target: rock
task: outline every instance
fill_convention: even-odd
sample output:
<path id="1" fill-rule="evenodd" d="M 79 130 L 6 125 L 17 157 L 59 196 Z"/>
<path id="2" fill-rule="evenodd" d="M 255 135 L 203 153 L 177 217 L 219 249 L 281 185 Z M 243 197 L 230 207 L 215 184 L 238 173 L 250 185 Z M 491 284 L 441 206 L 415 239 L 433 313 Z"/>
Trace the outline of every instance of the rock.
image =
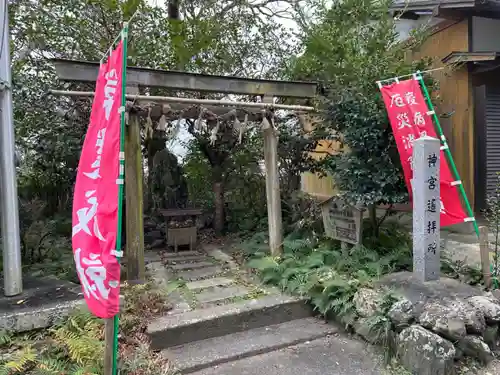
<path id="1" fill-rule="evenodd" d="M 434 281 L 423 282 L 416 277 L 412 272 L 400 272 L 383 276 L 380 280 L 375 282 L 374 289 L 383 288 L 387 288 L 409 300 L 414 305 L 415 315 L 417 317 L 422 313 L 425 305 L 431 302 L 440 302 L 446 300 L 460 300 L 465 301 L 469 298 L 474 296 L 481 295 L 481 290 L 477 288 L 446 277 L 442 277 L 438 280 Z"/>
<path id="2" fill-rule="evenodd" d="M 486 328 L 486 323 L 483 315 L 480 310 L 471 305 L 464 301 L 460 300 L 456 300 L 449 302 L 444 302 L 450 311 L 454 312 L 464 320 L 466 327 L 468 333 L 482 334 L 482 333 Z"/>
<path id="3" fill-rule="evenodd" d="M 374 344 L 376 340 L 374 336 L 368 327 L 366 323 L 368 319 L 366 318 L 360 318 L 355 322 L 354 327 L 354 329 L 356 333 L 357 334 L 363 338 L 368 342 L 372 344 Z"/>
<path id="4" fill-rule="evenodd" d="M 160 230 L 151 230 L 153 231 L 145 232 L 144 237 L 145 237 L 145 241 L 147 240 L 151 242 L 155 241 L 154 240 L 163 238 L 162 234 Z"/>
<path id="5" fill-rule="evenodd" d="M 144 218 L 144 224 L 143 222 L 144 230 L 145 232 L 155 230 L 157 226 L 157 225 L 152 219 L 148 219 Z"/>
<path id="6" fill-rule="evenodd" d="M 418 320 L 422 326 L 442 335 L 451 340 L 459 340 L 468 333 L 482 334 L 486 327 L 485 319 L 482 313 L 470 304 L 460 300 L 454 300 L 450 301 L 430 302 L 424 306 L 423 311 Z"/>
<path id="7" fill-rule="evenodd" d="M 404 328 L 410 325 L 414 319 L 414 312 L 413 305 L 408 299 L 404 299 L 395 303 L 391 308 L 388 313 L 388 315 L 391 320 L 397 328 Z"/>
<path id="8" fill-rule="evenodd" d="M 165 242 L 167 242 L 163 239 L 158 239 L 151 243 L 150 248 L 152 249 L 156 249 L 161 248 L 165 246 Z"/>
<path id="9" fill-rule="evenodd" d="M 500 290 L 497 289 L 489 291 L 484 294 L 486 297 L 491 298 L 495 301 L 497 302 L 495 303 L 500 303 Z"/>
<path id="10" fill-rule="evenodd" d="M 361 288 L 355 294 L 353 300 L 357 311 L 360 316 L 365 318 L 373 316 L 377 312 L 381 299 L 381 294 L 371 289 Z"/>
<path id="11" fill-rule="evenodd" d="M 462 350 L 458 347 L 455 346 L 455 352 L 456 350 L 455 359 L 456 361 L 461 360 L 464 356 L 465 355 L 463 351 L 464 350 Z"/>
<path id="12" fill-rule="evenodd" d="M 463 351 L 465 355 L 475 358 L 479 360 L 484 364 L 488 364 L 490 362 L 494 359 L 493 355 L 488 345 L 484 342 L 483 338 L 479 336 L 467 335 L 459 341 L 457 346 Z"/>
<path id="13" fill-rule="evenodd" d="M 490 348 L 490 349 L 495 350 L 498 348 L 499 336 L 499 327 L 496 325 L 492 326 L 487 326 L 487 327 L 483 333 L 483 338 Z"/>
<path id="14" fill-rule="evenodd" d="M 490 298 L 483 296 L 478 296 L 474 297 L 468 298 L 468 302 L 482 312 L 487 322 L 491 324 L 500 322 L 500 306 L 495 298 Z"/>
<path id="15" fill-rule="evenodd" d="M 419 318 L 419 323 L 424 327 L 442 335 L 451 340 L 458 340 L 465 336 L 467 332 L 465 322 L 457 317 L 452 317 L 448 315 L 449 313 L 443 306 L 434 303 L 430 303 L 424 307 L 426 308 Z"/>
<path id="16" fill-rule="evenodd" d="M 346 331 L 352 333 L 354 329 L 355 332 L 355 326 L 357 322 L 355 318 L 353 316 L 345 315 L 340 316 L 336 315 L 332 317 L 334 322 L 339 325 L 343 327 Z"/>
<path id="17" fill-rule="evenodd" d="M 412 325 L 401 332 L 398 337 L 398 357 L 405 368 L 415 374 L 424 375 L 450 375 L 454 374 L 454 362 L 456 351 L 452 343 L 418 325 Z"/>
<path id="18" fill-rule="evenodd" d="M 354 324 L 354 329 L 356 333 L 364 339 L 371 344 L 382 344 L 381 340 L 384 338 L 380 337 L 377 337 L 377 333 L 371 329 L 368 323 L 369 318 L 359 318 Z M 390 333 L 396 335 L 396 333 L 392 332 Z"/>

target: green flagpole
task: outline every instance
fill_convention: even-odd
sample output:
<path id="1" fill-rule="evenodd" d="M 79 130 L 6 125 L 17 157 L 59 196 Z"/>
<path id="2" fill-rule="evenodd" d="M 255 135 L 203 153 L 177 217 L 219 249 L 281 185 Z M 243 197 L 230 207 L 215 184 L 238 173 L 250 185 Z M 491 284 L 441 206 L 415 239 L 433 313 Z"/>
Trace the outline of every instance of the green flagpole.
<path id="1" fill-rule="evenodd" d="M 444 148 L 445 155 L 446 155 L 454 177 L 456 181 L 461 181 L 460 177 L 450 150 L 448 145 L 439 120 L 429 94 L 429 92 L 425 84 L 423 77 L 420 72 L 417 72 L 415 76 L 418 80 L 424 94 L 429 109 L 432 113 L 433 120 L 440 138 L 441 143 Z M 480 236 L 479 228 L 464 188 L 462 183 L 457 185 L 466 207 L 468 216 L 473 219 L 473 224 L 478 239 Z M 494 275 L 494 280 L 495 288 L 498 288 L 498 281 L 496 275 L 496 271 L 491 273 Z"/>
<path id="2" fill-rule="evenodd" d="M 120 116 L 120 139 L 119 176 L 118 178 L 121 183 L 119 184 L 118 201 L 118 218 L 116 244 L 116 250 L 119 255 L 122 247 L 122 225 L 123 207 L 124 185 L 125 157 L 124 159 L 125 133 L 125 117 L 126 95 L 126 78 L 127 56 L 128 24 L 128 22 L 124 22 L 122 31 L 121 32 L 121 38 L 123 45 L 122 74 L 122 85 L 121 106 L 123 109 Z M 118 342 L 119 320 L 119 315 L 114 315 L 113 360 L 112 374 L 117 375 L 118 353 Z M 116 256 L 119 263 L 120 263 L 120 257 Z"/>

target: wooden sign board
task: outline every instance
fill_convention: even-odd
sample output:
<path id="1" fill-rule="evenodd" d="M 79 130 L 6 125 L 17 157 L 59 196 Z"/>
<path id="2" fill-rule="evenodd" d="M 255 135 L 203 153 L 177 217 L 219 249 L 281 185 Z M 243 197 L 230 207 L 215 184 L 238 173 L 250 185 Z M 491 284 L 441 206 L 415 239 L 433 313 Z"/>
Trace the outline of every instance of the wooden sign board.
<path id="1" fill-rule="evenodd" d="M 322 213 L 325 232 L 328 237 L 348 243 L 353 244 L 357 244 L 361 243 L 362 237 L 362 230 L 363 210 L 346 204 L 341 199 L 332 198 L 322 204 Z"/>

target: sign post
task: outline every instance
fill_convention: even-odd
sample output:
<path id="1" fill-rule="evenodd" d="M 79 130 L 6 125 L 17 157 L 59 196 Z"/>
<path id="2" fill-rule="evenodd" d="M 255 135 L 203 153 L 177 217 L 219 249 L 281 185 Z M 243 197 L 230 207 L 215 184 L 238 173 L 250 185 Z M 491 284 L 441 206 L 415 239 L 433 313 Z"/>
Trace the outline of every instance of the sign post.
<path id="1" fill-rule="evenodd" d="M 363 210 L 353 206 L 348 205 L 340 199 L 332 198 L 321 205 L 323 220 L 326 235 L 331 238 L 341 241 L 343 248 L 348 244 L 356 245 L 361 243 L 362 235 L 362 228 Z"/>
<path id="2" fill-rule="evenodd" d="M 415 140 L 413 147 L 413 160 L 414 166 L 412 183 L 413 197 L 413 273 L 422 281 L 438 280 L 440 276 L 440 213 L 441 209 L 440 196 L 440 141 L 436 138 L 425 136 Z"/>

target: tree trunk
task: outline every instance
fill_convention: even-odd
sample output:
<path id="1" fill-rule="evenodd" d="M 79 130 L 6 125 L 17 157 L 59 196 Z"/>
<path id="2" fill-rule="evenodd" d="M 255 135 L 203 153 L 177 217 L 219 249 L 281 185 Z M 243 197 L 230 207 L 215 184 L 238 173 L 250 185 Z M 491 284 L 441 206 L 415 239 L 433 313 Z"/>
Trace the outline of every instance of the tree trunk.
<path id="1" fill-rule="evenodd" d="M 369 218 L 372 228 L 372 233 L 374 237 L 378 237 L 379 231 L 378 232 L 379 226 L 378 228 L 377 211 L 376 206 L 377 205 L 373 204 L 369 206 Z"/>
<path id="2" fill-rule="evenodd" d="M 213 185 L 214 199 L 215 212 L 214 223 L 214 228 L 217 235 L 221 235 L 223 233 L 225 225 L 225 216 L 224 187 L 222 181 L 214 181 Z"/>

